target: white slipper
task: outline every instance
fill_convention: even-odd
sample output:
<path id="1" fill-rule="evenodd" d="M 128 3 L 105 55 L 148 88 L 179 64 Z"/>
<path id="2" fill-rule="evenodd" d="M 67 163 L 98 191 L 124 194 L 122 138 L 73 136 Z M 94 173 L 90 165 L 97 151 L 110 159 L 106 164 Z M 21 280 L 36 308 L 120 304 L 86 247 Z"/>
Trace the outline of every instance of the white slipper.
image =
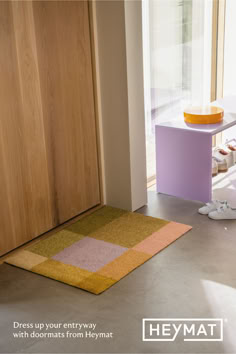
<path id="1" fill-rule="evenodd" d="M 218 167 L 218 171 L 221 172 L 227 172 L 228 170 L 228 162 L 229 158 L 228 157 L 229 155 L 226 151 L 226 153 L 224 156 L 220 151 L 222 150 L 218 148 L 215 148 L 212 153 L 212 157 L 217 161 Z"/>
<path id="2" fill-rule="evenodd" d="M 231 150 L 233 154 L 234 159 L 234 163 L 236 163 L 236 146 L 235 146 L 232 144 L 228 144 L 227 146 L 229 150 Z"/>
<path id="3" fill-rule="evenodd" d="M 228 144 L 222 144 L 221 146 L 220 144 L 218 148 L 221 149 L 227 153 L 228 153 L 228 156 L 227 154 L 226 159 L 228 167 L 228 168 L 234 166 L 234 152 L 226 145 Z"/>
<path id="4" fill-rule="evenodd" d="M 212 177 L 216 176 L 218 173 L 218 165 L 217 161 L 213 156 L 212 159 Z"/>
<path id="5" fill-rule="evenodd" d="M 218 200 L 213 200 L 212 202 L 206 203 L 206 205 L 200 208 L 198 211 L 201 215 L 207 215 L 211 212 L 215 211 L 226 202 L 222 202 Z"/>
<path id="6" fill-rule="evenodd" d="M 214 220 L 236 220 L 236 209 L 231 208 L 227 203 L 224 203 L 224 204 L 218 207 L 216 211 L 211 211 L 208 215 L 208 217 Z"/>

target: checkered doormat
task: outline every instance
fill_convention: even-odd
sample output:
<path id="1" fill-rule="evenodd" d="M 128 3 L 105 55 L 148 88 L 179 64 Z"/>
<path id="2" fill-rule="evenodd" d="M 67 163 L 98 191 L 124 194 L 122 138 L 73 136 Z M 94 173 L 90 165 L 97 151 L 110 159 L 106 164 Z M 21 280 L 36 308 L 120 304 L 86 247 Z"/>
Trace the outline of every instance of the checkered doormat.
<path id="1" fill-rule="evenodd" d="M 106 206 L 49 237 L 34 244 L 6 259 L 6 263 L 25 269 L 30 271 L 65 283 L 88 291 L 97 295 L 107 289 L 129 273 L 155 255 L 192 228 L 187 225 L 181 224 L 126 211 Z"/>

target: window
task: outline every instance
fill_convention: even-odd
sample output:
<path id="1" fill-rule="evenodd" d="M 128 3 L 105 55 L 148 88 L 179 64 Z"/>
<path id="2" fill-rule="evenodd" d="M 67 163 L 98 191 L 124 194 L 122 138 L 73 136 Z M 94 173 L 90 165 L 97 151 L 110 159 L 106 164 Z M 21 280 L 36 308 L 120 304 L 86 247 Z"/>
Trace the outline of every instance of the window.
<path id="1" fill-rule="evenodd" d="M 236 50 L 235 42 L 236 24 L 235 18 L 236 12 L 236 0 L 228 0 L 226 1 L 225 24 L 225 35 L 224 58 L 224 86 L 223 84 L 224 95 L 236 95 Z"/>
<path id="2" fill-rule="evenodd" d="M 149 181 L 155 178 L 156 173 L 155 168 L 155 140 L 154 129 L 157 122 L 169 121 L 175 119 L 182 119 L 182 113 L 185 107 L 191 104 L 196 105 L 208 104 L 211 99 L 211 69 L 212 37 L 212 22 L 213 0 L 143 0 L 143 32 L 144 54 L 144 72 L 145 94 L 146 116 L 146 137 L 147 159 L 147 176 Z"/>

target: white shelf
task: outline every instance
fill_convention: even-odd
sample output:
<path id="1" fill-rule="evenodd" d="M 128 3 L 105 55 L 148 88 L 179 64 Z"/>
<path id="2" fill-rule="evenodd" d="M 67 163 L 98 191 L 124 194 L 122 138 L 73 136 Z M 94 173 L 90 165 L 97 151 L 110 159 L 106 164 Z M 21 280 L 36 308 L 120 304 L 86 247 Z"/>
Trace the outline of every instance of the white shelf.
<path id="1" fill-rule="evenodd" d="M 183 116 L 179 116 L 178 119 L 173 120 L 173 121 L 161 123 L 156 125 L 157 126 L 166 126 L 164 127 L 179 129 L 189 131 L 195 131 L 212 135 L 214 135 L 231 127 L 235 125 L 236 125 L 236 113 L 225 113 L 224 119 L 223 119 L 222 123 L 215 124 L 203 125 L 194 124 L 186 123 Z"/>
<path id="2" fill-rule="evenodd" d="M 236 125 L 236 96 L 232 96 L 230 97 L 226 97 L 222 99 L 215 101 L 211 105 L 215 106 L 219 106 L 224 108 L 224 118 L 222 122 L 223 123 L 205 125 L 189 124 L 184 121 L 184 116 L 180 115 L 175 119 L 171 121 L 160 123 L 155 126 L 158 126 L 179 129 L 187 131 L 199 132 L 208 134 L 212 135 L 212 136 L 229 128 Z"/>

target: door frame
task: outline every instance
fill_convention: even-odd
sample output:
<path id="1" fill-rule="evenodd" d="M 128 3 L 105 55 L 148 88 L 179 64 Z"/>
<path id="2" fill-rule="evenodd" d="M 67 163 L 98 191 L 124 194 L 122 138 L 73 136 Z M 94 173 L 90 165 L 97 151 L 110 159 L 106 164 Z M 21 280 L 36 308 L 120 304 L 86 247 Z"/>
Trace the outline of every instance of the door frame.
<path id="1" fill-rule="evenodd" d="M 212 32 L 212 57 L 211 80 L 211 102 L 212 102 L 223 97 L 224 68 L 224 54 L 225 32 L 225 20 L 226 0 L 213 0 L 213 9 Z M 213 146 L 216 146 L 222 143 L 222 132 L 213 137 Z"/>

